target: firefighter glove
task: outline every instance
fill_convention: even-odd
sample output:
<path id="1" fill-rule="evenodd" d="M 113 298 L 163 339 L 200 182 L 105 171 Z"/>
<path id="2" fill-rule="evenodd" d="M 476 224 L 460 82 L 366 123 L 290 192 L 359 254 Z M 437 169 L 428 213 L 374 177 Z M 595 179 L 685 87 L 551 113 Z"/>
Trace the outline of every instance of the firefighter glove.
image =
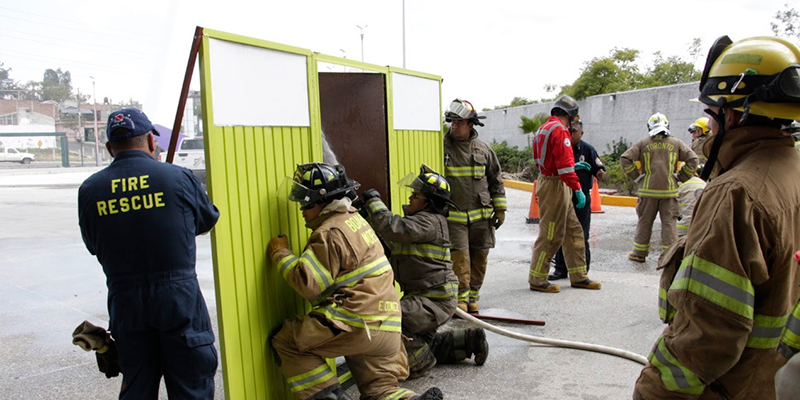
<path id="1" fill-rule="evenodd" d="M 575 162 L 574 168 L 576 171 L 581 170 L 591 171 L 591 167 L 590 164 L 585 161 L 581 161 L 576 163 Z"/>
<path id="2" fill-rule="evenodd" d="M 578 190 L 573 192 L 576 199 L 575 206 L 577 208 L 584 208 L 586 204 L 586 197 L 582 190 Z"/>
<path id="3" fill-rule="evenodd" d="M 99 371 L 104 373 L 107 378 L 117 377 L 120 372 L 118 357 L 118 352 L 115 343 L 106 329 L 94 325 L 87 321 L 83 321 L 73 332 L 73 338 L 72 342 L 86 351 L 95 350 Z"/>
<path id="4" fill-rule="evenodd" d="M 288 249 L 289 245 L 288 241 L 288 237 L 284 235 L 278 235 L 280 236 L 273 237 L 270 241 L 268 245 L 267 252 L 268 258 L 272 259 L 274 254 L 280 250 Z"/>
<path id="5" fill-rule="evenodd" d="M 490 219 L 490 224 L 494 226 L 496 230 L 497 229 L 504 223 L 505 215 L 505 210 L 496 210 Z"/>
<path id="6" fill-rule="evenodd" d="M 118 376 L 121 372 L 119 364 L 119 354 L 114 340 L 109 338 L 108 344 L 95 352 L 99 371 L 105 374 L 106 378 L 110 378 Z"/>
<path id="7" fill-rule="evenodd" d="M 365 190 L 362 195 L 364 202 L 365 203 L 369 201 L 370 199 L 375 198 L 380 199 L 380 193 L 375 189 L 373 188 Z"/>

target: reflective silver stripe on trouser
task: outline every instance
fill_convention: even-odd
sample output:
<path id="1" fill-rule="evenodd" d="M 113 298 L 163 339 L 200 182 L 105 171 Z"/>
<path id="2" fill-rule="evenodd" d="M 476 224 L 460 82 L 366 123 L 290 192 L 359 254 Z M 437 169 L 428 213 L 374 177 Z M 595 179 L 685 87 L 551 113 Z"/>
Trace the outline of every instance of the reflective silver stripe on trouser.
<path id="1" fill-rule="evenodd" d="M 549 141 L 550 136 L 552 132 L 560 123 L 553 121 L 552 125 L 548 128 L 544 128 L 544 126 L 540 127 L 540 128 L 536 135 L 538 138 L 539 134 L 544 134 L 544 140 L 539 158 L 535 158 L 534 162 L 544 168 L 544 163 L 547 150 L 547 145 Z"/>

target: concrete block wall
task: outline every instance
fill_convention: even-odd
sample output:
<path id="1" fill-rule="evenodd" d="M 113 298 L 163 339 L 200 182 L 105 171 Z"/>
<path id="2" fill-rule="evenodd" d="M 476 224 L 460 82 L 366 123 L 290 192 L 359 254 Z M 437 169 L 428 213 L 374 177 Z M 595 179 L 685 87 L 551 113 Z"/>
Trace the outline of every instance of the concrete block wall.
<path id="1" fill-rule="evenodd" d="M 698 118 L 707 115 L 702 111 L 706 108 L 703 104 L 689 101 L 698 96 L 698 82 L 689 83 L 592 96 L 578 101 L 585 132 L 584 140 L 593 145 L 601 155 L 608 152 L 607 146 L 622 137 L 630 144 L 647 136 L 646 122 L 651 115 L 657 112 L 665 114 L 670 122 L 671 134 L 690 145 L 691 136 L 688 132 L 688 126 Z M 483 120 L 485 127 L 476 127 L 481 138 L 489 143 L 507 141 L 509 145 L 521 147 L 528 146 L 530 138 L 518 127 L 521 121 L 520 116 L 532 117 L 539 113 L 548 114 L 554 103 L 544 103 L 504 109 L 482 112 L 487 118 Z"/>

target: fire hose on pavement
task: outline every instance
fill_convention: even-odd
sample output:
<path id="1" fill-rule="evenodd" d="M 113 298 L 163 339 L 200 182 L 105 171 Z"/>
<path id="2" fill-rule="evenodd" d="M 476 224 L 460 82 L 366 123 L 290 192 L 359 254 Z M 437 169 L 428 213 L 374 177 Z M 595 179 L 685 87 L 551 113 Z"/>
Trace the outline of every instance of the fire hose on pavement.
<path id="1" fill-rule="evenodd" d="M 498 327 L 485 322 L 457 308 L 454 313 L 461 318 L 485 329 L 501 335 L 515 339 L 538 344 L 589 351 L 611 355 L 628 359 L 634 361 L 643 365 L 647 365 L 647 359 L 643 356 L 629 351 L 600 345 L 540 337 L 523 334 Z"/>

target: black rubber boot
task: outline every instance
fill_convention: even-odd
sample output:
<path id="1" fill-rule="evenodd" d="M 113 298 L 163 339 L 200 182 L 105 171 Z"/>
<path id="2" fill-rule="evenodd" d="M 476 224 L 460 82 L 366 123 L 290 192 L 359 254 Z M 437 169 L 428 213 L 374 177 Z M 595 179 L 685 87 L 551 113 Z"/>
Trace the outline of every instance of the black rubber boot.
<path id="1" fill-rule="evenodd" d="M 408 355 L 409 371 L 409 375 L 408 379 L 415 379 L 423 376 L 436 365 L 437 361 L 433 353 L 427 343 L 422 342 L 422 347 L 413 342 L 411 342 L 405 346 Z"/>
<path id="2" fill-rule="evenodd" d="M 408 400 L 441 400 L 445 398 L 441 390 L 435 387 L 432 387 L 425 391 L 423 394 L 415 396 Z"/>
<path id="3" fill-rule="evenodd" d="M 469 328 L 466 333 L 466 349 L 468 356 L 473 355 L 476 365 L 481 366 L 486 362 L 489 352 L 489 345 L 483 328 Z"/>
<path id="4" fill-rule="evenodd" d="M 353 400 L 339 384 L 335 384 L 318 392 L 307 400 Z"/>

